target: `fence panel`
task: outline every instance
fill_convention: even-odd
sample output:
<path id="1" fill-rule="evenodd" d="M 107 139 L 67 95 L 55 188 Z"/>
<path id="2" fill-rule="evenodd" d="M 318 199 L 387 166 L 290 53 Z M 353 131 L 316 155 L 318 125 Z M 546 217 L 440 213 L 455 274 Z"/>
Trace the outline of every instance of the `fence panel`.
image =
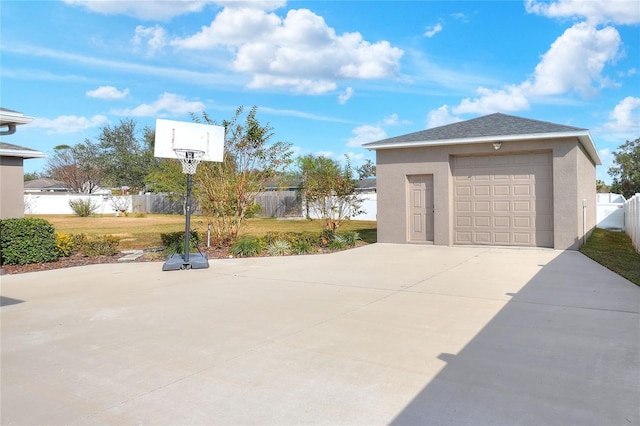
<path id="1" fill-rule="evenodd" d="M 297 191 L 292 190 L 290 191 L 269 191 L 258 194 L 255 201 L 261 206 L 261 210 L 257 215 L 264 217 L 302 217 L 302 212 L 301 203 Z"/>
<path id="2" fill-rule="evenodd" d="M 640 194 L 636 193 L 634 196 L 625 202 L 625 232 L 629 235 L 636 250 L 640 252 Z"/>

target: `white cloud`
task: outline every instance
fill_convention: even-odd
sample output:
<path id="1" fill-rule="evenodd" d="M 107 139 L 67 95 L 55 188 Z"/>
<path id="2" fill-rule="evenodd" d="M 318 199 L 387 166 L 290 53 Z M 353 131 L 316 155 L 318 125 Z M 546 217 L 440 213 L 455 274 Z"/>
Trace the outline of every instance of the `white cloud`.
<path id="1" fill-rule="evenodd" d="M 283 19 L 271 12 L 246 8 L 228 7 L 218 13 L 209 26 L 202 27 L 199 32 L 189 37 L 173 40 L 171 44 L 184 49 L 211 49 L 219 47 L 229 47 L 235 56 L 232 65 L 234 70 L 253 75 L 249 88 L 285 87 L 300 93 L 322 93 L 335 90 L 337 79 L 375 79 L 393 77 L 399 73 L 399 62 L 404 52 L 385 41 L 373 43 L 364 40 L 359 33 L 346 33 L 339 35 L 319 16 L 307 9 L 292 9 Z"/>
<path id="2" fill-rule="evenodd" d="M 592 0 L 588 1 L 582 0 L 561 0 L 553 2 L 540 2 L 536 0 L 526 0 L 525 7 L 527 12 L 541 15 L 553 18 L 569 18 L 582 17 L 594 24 L 614 23 L 615 24 L 636 24 L 640 22 L 640 7 L 637 1 L 629 0 L 604 0 L 596 1 Z"/>
<path id="3" fill-rule="evenodd" d="M 455 114 L 474 113 L 482 114 L 498 112 L 506 112 L 522 110 L 529 108 L 529 104 L 527 99 L 520 87 L 514 86 L 509 86 L 504 89 L 492 90 L 481 87 L 477 89 L 479 97 L 474 99 L 469 98 L 463 99 L 459 105 L 451 109 Z"/>
<path id="4" fill-rule="evenodd" d="M 107 125 L 108 121 L 107 117 L 100 115 L 95 115 L 90 118 L 71 115 L 64 115 L 53 119 L 41 118 L 36 118 L 30 125 L 30 127 L 42 128 L 47 130 L 47 134 L 66 133 L 76 133 L 81 132 L 87 129 Z"/>
<path id="5" fill-rule="evenodd" d="M 343 93 L 339 94 L 338 98 L 338 102 L 341 104 L 345 104 L 353 95 L 355 90 L 351 87 L 347 87 Z"/>
<path id="6" fill-rule="evenodd" d="M 385 117 L 382 121 L 383 124 L 388 126 L 405 125 L 410 124 L 412 123 L 408 120 L 401 120 L 398 115 L 397 113 L 394 113 L 390 115 Z"/>
<path id="7" fill-rule="evenodd" d="M 111 86 L 102 86 L 94 90 L 88 91 L 85 94 L 89 97 L 101 99 L 112 100 L 121 99 L 126 97 L 130 92 L 128 88 L 120 91 L 115 87 Z"/>
<path id="8" fill-rule="evenodd" d="M 425 31 L 424 35 L 429 38 L 433 37 L 435 34 L 439 33 L 443 29 L 442 25 L 439 23 L 434 26 L 430 26 L 425 29 Z"/>
<path id="9" fill-rule="evenodd" d="M 630 133 L 640 134 L 640 97 L 635 97 L 629 96 L 624 99 L 614 107 L 609 116 L 610 120 L 605 126 L 607 129 L 616 133 Z"/>
<path id="10" fill-rule="evenodd" d="M 531 78 L 517 85 L 508 85 L 498 89 L 490 89 L 482 86 L 477 89 L 477 97 L 463 99 L 458 106 L 451 107 L 451 111 L 455 114 L 473 113 L 486 114 L 500 111 L 505 112 L 519 111 L 528 109 L 532 98 L 545 96 L 563 95 L 574 91 L 583 97 L 594 97 L 600 88 L 615 85 L 602 74 L 606 64 L 615 62 L 620 54 L 621 41 L 618 31 L 612 27 L 598 29 L 585 22 L 574 25 L 557 38 L 546 53 L 542 57 Z M 434 111 L 434 117 L 439 116 Z"/>
<path id="11" fill-rule="evenodd" d="M 601 74 L 606 64 L 615 61 L 619 55 L 621 41 L 618 31 L 612 27 L 607 27 L 599 30 L 586 23 L 578 23 L 565 31 L 551 46 L 549 50 L 545 53 L 536 68 L 529 92 L 535 95 L 552 95 L 565 93 L 573 89 L 584 97 L 593 96 L 598 89 L 592 86 L 595 82 L 600 86 L 611 84 Z"/>
<path id="12" fill-rule="evenodd" d="M 466 14 L 459 12 L 455 13 L 452 13 L 450 16 L 455 19 L 460 21 L 466 23 L 468 22 L 468 18 Z"/>
<path id="13" fill-rule="evenodd" d="M 360 147 L 362 144 L 379 140 L 384 139 L 388 136 L 385 131 L 381 126 L 365 125 L 361 125 L 352 130 L 355 136 L 348 139 L 347 146 L 352 147 Z"/>
<path id="14" fill-rule="evenodd" d="M 199 101 L 187 101 L 184 96 L 165 92 L 154 102 L 150 104 L 143 104 L 131 109 L 117 110 L 112 113 L 125 116 L 144 116 L 149 117 L 166 115 L 168 113 L 182 115 L 192 113 L 199 113 L 205 110 L 205 104 Z"/>
<path id="15" fill-rule="evenodd" d="M 439 108 L 435 110 L 430 111 L 427 115 L 427 129 L 438 127 L 444 125 L 462 121 L 462 119 L 451 114 L 448 105 L 444 105 Z"/>
<path id="16" fill-rule="evenodd" d="M 147 50 L 147 56 L 152 56 L 167 44 L 166 34 L 165 29 L 158 25 L 151 27 L 145 27 L 140 25 L 135 28 L 134 38 L 132 38 L 132 42 L 135 47 L 139 47 L 146 44 Z"/>
<path id="17" fill-rule="evenodd" d="M 110 15 L 121 14 L 147 20 L 168 20 L 176 16 L 190 13 L 199 12 L 208 4 L 215 2 L 211 0 L 183 0 L 177 1 L 155 0 L 117 0 L 113 1 L 97 0 L 63 0 L 66 4 L 83 7 L 90 11 L 103 14 Z"/>

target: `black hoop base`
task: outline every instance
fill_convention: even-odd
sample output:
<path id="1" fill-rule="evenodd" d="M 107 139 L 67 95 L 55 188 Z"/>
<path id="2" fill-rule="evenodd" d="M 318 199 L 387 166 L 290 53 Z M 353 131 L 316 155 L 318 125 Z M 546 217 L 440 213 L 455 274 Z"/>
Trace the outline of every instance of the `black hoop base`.
<path id="1" fill-rule="evenodd" d="M 204 269 L 209 267 L 208 260 L 205 254 L 199 253 L 190 253 L 190 254 L 187 260 L 183 254 L 174 254 L 169 257 L 165 262 L 162 269 L 164 271 L 183 270 L 196 269 Z"/>

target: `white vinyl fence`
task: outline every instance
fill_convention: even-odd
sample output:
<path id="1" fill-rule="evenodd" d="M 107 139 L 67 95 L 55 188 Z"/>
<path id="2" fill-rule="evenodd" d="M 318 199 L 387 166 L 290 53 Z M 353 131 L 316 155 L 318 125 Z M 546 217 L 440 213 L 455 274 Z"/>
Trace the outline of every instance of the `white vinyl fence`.
<path id="1" fill-rule="evenodd" d="M 118 211 L 150 213 L 183 213 L 182 200 L 171 200 L 167 196 L 154 194 L 118 196 L 104 195 L 72 194 L 30 193 L 24 195 L 24 214 L 75 214 L 69 205 L 69 200 L 90 199 L 96 208 L 95 213 L 105 215 L 116 215 Z M 303 209 L 294 191 L 264 192 L 256 201 L 262 205 L 261 215 L 268 217 L 303 217 Z M 363 200 L 362 207 L 364 212 L 351 219 L 358 220 L 376 220 L 377 210 L 377 193 L 361 194 Z M 191 210 L 197 213 L 199 208 L 195 204 Z"/>
<path id="2" fill-rule="evenodd" d="M 625 211 L 624 213 L 625 200 L 623 196 L 619 194 L 609 193 L 598 193 L 597 196 L 597 227 L 599 228 L 615 230 L 622 230 L 625 226 Z"/>
<path id="3" fill-rule="evenodd" d="M 636 193 L 633 197 L 626 201 L 624 206 L 625 218 L 625 232 L 629 235 L 636 250 L 640 252 L 640 194 Z"/>
<path id="4" fill-rule="evenodd" d="M 69 201 L 86 199 L 90 200 L 95 207 L 95 214 L 111 214 L 115 215 L 119 211 L 132 212 L 132 203 L 131 196 L 92 195 L 84 194 L 72 194 L 68 193 L 60 194 L 32 193 L 24 194 L 24 214 L 75 214 L 69 205 Z"/>

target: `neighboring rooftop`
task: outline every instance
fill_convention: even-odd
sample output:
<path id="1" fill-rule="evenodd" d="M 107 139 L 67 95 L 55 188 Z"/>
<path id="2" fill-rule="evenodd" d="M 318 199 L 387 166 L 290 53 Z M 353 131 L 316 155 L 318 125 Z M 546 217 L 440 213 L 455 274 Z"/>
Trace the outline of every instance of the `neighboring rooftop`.
<path id="1" fill-rule="evenodd" d="M 41 178 L 24 182 L 24 188 L 26 192 L 35 191 L 60 192 L 67 192 L 70 190 L 69 185 L 63 182 L 48 178 Z"/>
<path id="2" fill-rule="evenodd" d="M 500 113 L 496 113 L 472 119 L 369 143 L 363 145 L 364 148 L 375 150 L 382 149 L 403 148 L 470 143 L 483 143 L 499 141 L 515 140 L 548 139 L 562 137 L 577 137 L 596 164 L 601 164 L 597 151 L 589 133 L 587 129 L 518 117 Z"/>

